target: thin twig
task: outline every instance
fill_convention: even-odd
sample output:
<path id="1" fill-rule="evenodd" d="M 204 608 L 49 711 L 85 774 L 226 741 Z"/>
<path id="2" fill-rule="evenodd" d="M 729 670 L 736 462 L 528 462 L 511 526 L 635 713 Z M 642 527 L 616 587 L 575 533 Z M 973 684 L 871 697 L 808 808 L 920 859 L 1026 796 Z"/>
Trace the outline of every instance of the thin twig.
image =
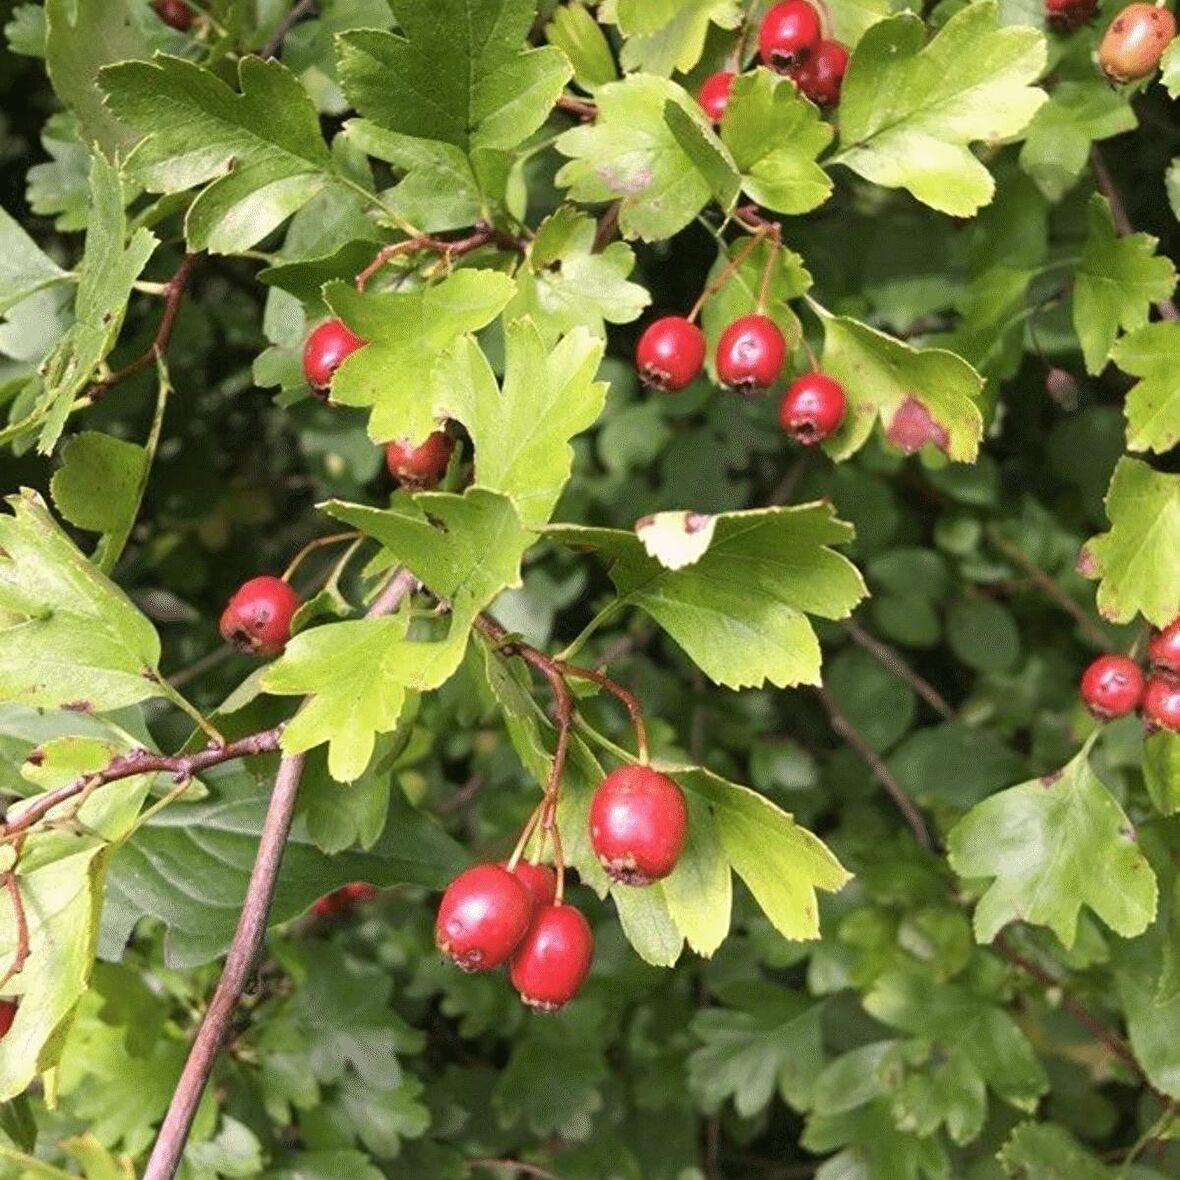
<path id="1" fill-rule="evenodd" d="M 170 675 L 166 679 L 171 686 L 178 689 L 224 662 L 235 654 L 235 650 L 230 644 L 222 644 L 187 666 Z"/>
<path id="2" fill-rule="evenodd" d="M 275 29 L 271 36 L 259 51 L 259 55 L 264 59 L 268 59 L 277 55 L 290 31 L 304 16 L 312 13 L 316 6 L 316 0 L 299 0 Z"/>
<path id="3" fill-rule="evenodd" d="M 172 279 L 168 282 L 163 311 L 156 335 L 146 351 L 137 358 L 105 379 L 91 384 L 83 396 L 92 404 L 100 400 L 114 387 L 149 367 L 165 354 L 171 339 L 177 316 L 193 270 L 198 258 L 197 254 L 190 253 L 185 255 Z"/>
<path id="4" fill-rule="evenodd" d="M 920 844 L 928 850 L 933 849 L 933 842 L 921 812 L 894 776 L 879 753 L 841 711 L 828 690 L 820 686 L 816 691 L 828 717 L 833 730 L 846 741 L 866 764 L 876 779 L 893 800 Z"/>
<path id="5" fill-rule="evenodd" d="M 557 1174 L 539 1166 L 512 1159 L 474 1158 L 466 1161 L 467 1170 L 512 1170 L 540 1180 L 562 1180 Z"/>
<path id="6" fill-rule="evenodd" d="M 251 874 L 239 922 L 226 959 L 226 966 L 196 1035 L 143 1176 L 143 1180 L 174 1180 L 198 1106 L 227 1037 L 233 1014 L 254 970 L 266 931 L 284 848 L 291 828 L 304 762 L 304 755 L 287 755 L 281 761 L 260 837 L 258 854 Z M 374 618 L 393 613 L 414 590 L 418 581 L 403 569 L 391 577 L 368 610 L 366 618 Z"/>
<path id="7" fill-rule="evenodd" d="M 602 673 L 560 661 L 554 661 L 556 668 L 566 678 L 573 677 L 590 681 L 616 697 L 626 708 L 636 733 L 637 752 L 640 763 L 647 764 L 649 757 L 649 748 L 647 730 L 642 708 L 637 698 L 630 692 L 615 681 Z"/>
<path id="8" fill-rule="evenodd" d="M 591 121 L 597 117 L 597 107 L 594 103 L 567 95 L 561 95 L 556 102 L 556 108 L 574 116 L 583 121 Z"/>
<path id="9" fill-rule="evenodd" d="M 30 953 L 28 921 L 23 899 L 15 872 L 11 870 L 4 874 L 4 885 L 10 897 L 13 909 L 17 935 L 17 943 L 12 962 L 0 979 L 0 989 L 4 988 L 9 982 L 23 970 Z"/>
<path id="10" fill-rule="evenodd" d="M 427 251 L 441 253 L 446 260 L 466 254 L 482 246 L 495 242 L 519 248 L 519 243 L 499 234 L 488 222 L 478 222 L 469 236 L 452 240 L 438 238 L 427 234 L 420 234 L 381 248 L 370 263 L 357 274 L 355 281 L 358 291 L 364 291 L 370 279 L 391 260 L 404 255 Z"/>
<path id="11" fill-rule="evenodd" d="M 910 687 L 937 712 L 946 720 L 953 721 L 956 717 L 955 711 L 938 691 L 912 668 L 895 649 L 865 630 L 853 620 L 845 622 L 845 629 L 852 640 L 875 657 L 891 672 Z"/>

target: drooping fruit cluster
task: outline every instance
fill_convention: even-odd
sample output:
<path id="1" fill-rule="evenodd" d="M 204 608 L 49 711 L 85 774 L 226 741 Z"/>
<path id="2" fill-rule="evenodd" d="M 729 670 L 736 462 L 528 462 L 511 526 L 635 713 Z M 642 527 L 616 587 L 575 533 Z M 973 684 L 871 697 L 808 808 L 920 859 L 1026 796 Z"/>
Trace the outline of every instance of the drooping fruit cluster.
<path id="1" fill-rule="evenodd" d="M 1148 649 L 1149 674 L 1146 678 L 1138 663 L 1129 656 L 1109 654 L 1098 657 L 1086 669 L 1081 679 L 1080 690 L 1084 704 L 1099 719 L 1107 721 L 1127 716 L 1138 709 L 1149 731 L 1165 729 L 1180 733 L 1180 617 L 1152 637 Z"/>
<path id="2" fill-rule="evenodd" d="M 819 106 L 833 106 L 838 103 L 849 60 L 848 50 L 841 43 L 823 38 L 819 12 L 806 0 L 785 0 L 769 9 L 759 31 L 759 50 L 762 61 L 772 69 L 791 78 L 805 95 Z"/>
<path id="3" fill-rule="evenodd" d="M 1119 83 L 1136 81 L 1150 76 L 1158 67 L 1164 51 L 1176 36 L 1176 19 L 1166 7 L 1145 3 L 1133 3 L 1119 12 L 1105 33 L 1098 50 L 1099 65 L 1110 80 Z"/>
<path id="4" fill-rule="evenodd" d="M 290 638 L 292 620 L 301 603 L 299 596 L 285 580 L 271 576 L 259 576 L 244 583 L 230 599 L 221 616 L 220 631 L 223 638 L 241 651 L 267 658 L 279 655 Z"/>
<path id="5" fill-rule="evenodd" d="M 379 888 L 364 882 L 354 882 L 345 885 L 316 900 L 311 907 L 313 914 L 319 917 L 333 917 L 346 914 L 358 906 L 374 901 L 380 894 Z"/>
<path id="6" fill-rule="evenodd" d="M 152 8 L 164 23 L 179 31 L 187 31 L 192 25 L 195 15 L 193 11 L 184 0 L 153 0 Z"/>
<path id="7" fill-rule="evenodd" d="M 590 836 L 595 854 L 609 877 L 615 882 L 635 886 L 644 886 L 667 877 L 674 869 L 683 850 L 688 828 L 688 811 L 683 791 L 673 780 L 643 765 L 622 767 L 606 776 L 593 795 L 589 814 Z"/>
<path id="8" fill-rule="evenodd" d="M 435 486 L 445 474 L 455 447 L 455 440 L 446 430 L 439 430 L 430 434 L 423 443 L 415 447 L 404 439 L 391 442 L 386 446 L 386 461 L 389 473 L 404 486 L 412 490 L 419 490 Z"/>

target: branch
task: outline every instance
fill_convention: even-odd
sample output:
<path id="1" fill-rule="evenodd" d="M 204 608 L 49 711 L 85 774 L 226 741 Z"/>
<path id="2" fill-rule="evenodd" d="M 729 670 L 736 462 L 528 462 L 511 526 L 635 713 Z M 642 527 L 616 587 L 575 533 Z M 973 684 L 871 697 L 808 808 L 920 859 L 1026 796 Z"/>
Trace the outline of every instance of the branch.
<path id="1" fill-rule="evenodd" d="M 616 697 L 626 708 L 636 733 L 637 751 L 640 762 L 646 765 L 649 755 L 649 748 L 647 731 L 642 709 L 637 698 L 633 694 L 609 677 L 599 672 L 569 664 L 563 661 L 553 661 L 557 669 L 565 678 L 573 677 L 590 681 Z"/>
<path id="2" fill-rule="evenodd" d="M 556 108 L 574 116 L 583 121 L 593 121 L 597 115 L 597 107 L 594 103 L 573 97 L 569 95 L 561 95 L 556 102 Z"/>
<path id="3" fill-rule="evenodd" d="M 142 1180 L 174 1180 L 195 1114 L 227 1036 L 234 1011 L 255 968 L 265 934 L 285 845 L 291 829 L 304 763 L 303 755 L 287 755 L 281 761 L 262 830 L 258 854 L 251 874 L 238 926 L 227 955 L 225 968 L 199 1028 L 145 1170 Z M 365 615 L 372 619 L 393 613 L 418 584 L 407 570 L 394 573 Z"/>
<path id="4" fill-rule="evenodd" d="M 1116 230 L 1120 236 L 1127 236 L 1134 232 L 1121 194 L 1097 145 L 1091 146 L 1090 159 L 1091 168 L 1097 187 L 1109 203 Z M 1175 321 L 1180 319 L 1180 311 L 1171 299 L 1158 300 L 1155 305 L 1162 319 Z"/>
<path id="5" fill-rule="evenodd" d="M 946 720 L 953 721 L 956 717 L 955 711 L 938 691 L 909 665 L 896 650 L 865 630 L 853 620 L 849 620 L 844 626 L 851 639 L 859 646 L 872 654 L 891 672 L 910 687 L 937 712 Z"/>
<path id="6" fill-rule="evenodd" d="M 304 16 L 312 13 L 316 7 L 316 0 L 299 0 L 275 29 L 271 36 L 259 51 L 259 55 L 264 59 L 275 57 L 281 49 L 286 38 L 291 30 Z"/>
<path id="7" fill-rule="evenodd" d="M 155 338 L 146 351 L 133 361 L 103 380 L 91 384 L 83 395 L 92 404 L 100 400 L 114 387 L 151 366 L 166 353 L 175 326 L 175 322 L 193 269 L 199 255 L 190 253 L 185 255 L 178 269 L 166 286 L 164 310 Z"/>
<path id="8" fill-rule="evenodd" d="M 13 978 L 21 973 L 30 954 L 27 915 L 15 871 L 11 870 L 4 874 L 4 886 L 9 893 L 14 913 L 17 937 L 17 943 L 12 962 L 0 979 L 0 990 Z"/>
<path id="9" fill-rule="evenodd" d="M 442 254 L 446 260 L 463 255 L 485 245 L 494 243 L 507 249 L 520 250 L 523 242 L 498 230 L 488 222 L 476 222 L 472 233 L 465 237 L 451 240 L 439 238 L 426 234 L 419 234 L 399 242 L 382 247 L 371 262 L 355 278 L 357 289 L 363 292 L 371 278 L 387 263 L 397 257 L 422 251 L 432 251 Z"/>
<path id="10" fill-rule="evenodd" d="M 852 724 L 839 708 L 829 691 L 821 686 L 816 690 L 834 731 L 848 743 L 869 768 L 875 778 L 891 797 L 919 842 L 926 850 L 933 850 L 933 842 L 921 812 L 894 776 L 879 753 Z"/>

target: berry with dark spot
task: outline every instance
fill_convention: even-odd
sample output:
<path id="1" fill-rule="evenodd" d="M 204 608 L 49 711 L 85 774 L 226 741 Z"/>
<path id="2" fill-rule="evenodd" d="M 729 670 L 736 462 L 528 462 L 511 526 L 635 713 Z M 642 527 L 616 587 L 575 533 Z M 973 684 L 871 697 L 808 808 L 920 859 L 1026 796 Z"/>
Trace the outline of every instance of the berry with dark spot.
<path id="1" fill-rule="evenodd" d="M 573 906 L 558 903 L 546 906 L 538 910 L 524 939 L 511 961 L 510 978 L 524 1003 L 540 1011 L 551 1012 L 559 1010 L 578 993 L 589 971 L 593 956 L 593 934 L 583 914 Z"/>
<path id="2" fill-rule="evenodd" d="M 700 375 L 704 364 L 706 349 L 706 339 L 701 329 L 684 317 L 666 316 L 651 323 L 641 336 L 636 353 L 636 363 L 640 378 L 645 386 L 663 392 L 677 392 L 687 387 Z"/>
<path id="3" fill-rule="evenodd" d="M 790 385 L 781 402 L 779 414 L 781 427 L 791 437 L 805 445 L 818 443 L 833 433 L 843 421 L 846 411 L 846 399 L 843 387 L 833 378 L 819 371 L 812 371 L 801 376 Z"/>
<path id="4" fill-rule="evenodd" d="M 1123 9 L 1109 26 L 1099 46 L 1098 61 L 1105 74 L 1113 81 L 1124 83 L 1145 78 L 1157 69 L 1163 52 L 1176 35 L 1176 21 L 1169 9 L 1145 3 L 1134 3 Z"/>
<path id="5" fill-rule="evenodd" d="M 822 36 L 820 17 L 816 9 L 806 0 L 785 0 L 771 7 L 764 18 L 759 30 L 759 48 L 762 61 L 771 68 L 781 73 L 803 64 L 818 47 Z"/>
<path id="6" fill-rule="evenodd" d="M 1180 682 L 1169 677 L 1153 677 L 1148 682 L 1144 692 L 1141 710 L 1144 721 L 1148 729 L 1152 731 L 1164 729 L 1174 732 L 1180 732 Z"/>
<path id="7" fill-rule="evenodd" d="M 820 107 L 833 107 L 839 102 L 843 81 L 849 62 L 849 52 L 843 44 L 830 40 L 821 40 L 816 48 L 800 66 L 791 71 L 791 76 L 804 94 Z"/>
<path id="8" fill-rule="evenodd" d="M 750 314 L 733 321 L 722 333 L 717 346 L 716 361 L 717 372 L 721 382 L 748 397 L 772 386 L 780 374 L 786 355 L 786 343 L 781 331 L 770 317 L 759 314 Z"/>
<path id="9" fill-rule="evenodd" d="M 174 29 L 183 32 L 189 30 L 193 23 L 195 14 L 184 0 L 154 0 L 152 7 L 162 21 Z"/>
<path id="10" fill-rule="evenodd" d="M 467 870 L 454 879 L 445 892 L 437 915 L 435 937 L 438 948 L 463 970 L 470 972 L 491 969 L 506 961 L 525 937 L 533 914 L 533 900 L 523 880 L 500 864 L 482 864 Z"/>
<path id="11" fill-rule="evenodd" d="M 272 576 L 259 576 L 244 583 L 232 597 L 221 615 L 220 632 L 223 638 L 241 651 L 264 657 L 280 655 L 290 637 L 292 619 L 301 603 L 299 596 L 286 581 Z"/>
<path id="12" fill-rule="evenodd" d="M 1180 678 L 1180 617 L 1171 623 L 1152 637 L 1148 649 L 1148 659 L 1153 669 L 1158 672 Z"/>
<path id="13" fill-rule="evenodd" d="M 1144 693 L 1144 677 L 1137 663 L 1125 655 L 1107 654 L 1098 657 L 1086 669 L 1080 682 L 1080 691 L 1083 702 L 1093 715 L 1103 720 L 1111 720 L 1131 714 L 1139 705 Z"/>
<path id="14" fill-rule="evenodd" d="M 606 777 L 596 790 L 591 802 L 589 817 L 591 843 L 597 857 L 612 881 L 642 887 L 668 876 L 677 864 L 687 836 L 688 812 L 683 791 L 673 780 L 647 766 L 627 766 L 614 771 Z"/>
<path id="15" fill-rule="evenodd" d="M 415 447 L 404 439 L 391 442 L 386 446 L 386 463 L 391 475 L 403 485 L 413 489 L 433 488 L 444 476 L 455 446 L 455 440 L 443 429 L 430 434 L 423 443 Z"/>

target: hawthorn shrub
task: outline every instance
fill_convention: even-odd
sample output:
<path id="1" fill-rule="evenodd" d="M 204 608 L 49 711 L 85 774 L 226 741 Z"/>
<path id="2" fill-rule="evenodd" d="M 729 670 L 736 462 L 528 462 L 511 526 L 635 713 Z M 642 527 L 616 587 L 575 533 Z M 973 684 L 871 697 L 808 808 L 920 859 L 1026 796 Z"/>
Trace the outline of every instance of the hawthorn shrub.
<path id="1" fill-rule="evenodd" d="M 1180 464 L 1180 328 L 1173 298 L 1180 203 L 1180 57 L 1168 8 L 1108 0 L 814 0 L 157 0 L 51 0 L 8 6 L 0 228 L 0 435 L 7 506 L 0 518 L 0 1172 L 17 1179 L 457 1180 L 480 1173 L 575 1180 L 1160 1180 L 1180 1174 Z"/>

